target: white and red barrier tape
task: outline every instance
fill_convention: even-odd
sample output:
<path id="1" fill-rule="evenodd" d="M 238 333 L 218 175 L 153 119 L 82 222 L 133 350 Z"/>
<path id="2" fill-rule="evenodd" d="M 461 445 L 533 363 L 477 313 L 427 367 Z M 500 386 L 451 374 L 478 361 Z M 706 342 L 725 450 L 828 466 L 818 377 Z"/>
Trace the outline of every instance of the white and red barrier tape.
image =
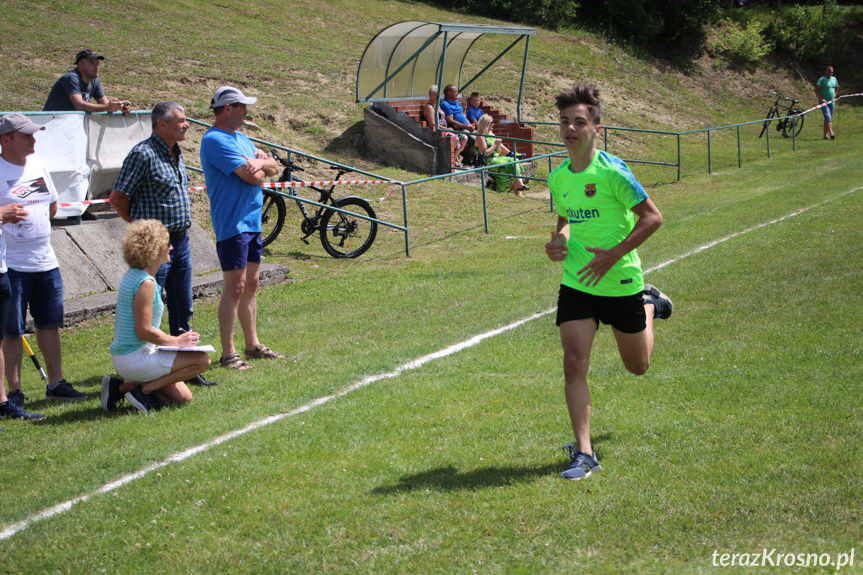
<path id="1" fill-rule="evenodd" d="M 355 185 L 360 184 L 394 184 L 387 193 L 381 200 L 382 201 L 391 195 L 402 183 L 388 180 L 338 180 L 336 181 L 304 181 L 282 182 L 267 182 L 262 184 L 262 188 L 291 188 L 311 186 Z M 58 207 L 74 207 L 110 203 L 110 199 L 95 199 L 75 202 L 65 202 L 57 203 Z M 191 191 L 206 191 L 206 186 L 197 186 L 187 188 Z"/>
<path id="2" fill-rule="evenodd" d="M 97 204 L 110 203 L 109 199 L 96 199 L 92 200 L 88 200 L 75 202 L 62 202 L 57 204 L 58 207 L 75 207 L 85 205 L 93 205 Z"/>
<path id="3" fill-rule="evenodd" d="M 840 95 L 840 96 L 831 100 L 817 105 L 796 115 L 800 116 L 806 114 L 810 112 L 824 107 L 842 98 L 851 97 L 863 96 L 863 93 L 856 93 L 854 94 Z"/>
<path id="4" fill-rule="evenodd" d="M 292 188 L 316 186 L 351 185 L 378 184 L 390 184 L 401 185 L 401 182 L 397 182 L 388 180 L 338 180 L 336 181 L 302 181 L 280 182 L 266 182 L 260 185 L 263 188 L 271 189 L 282 188 Z M 206 186 L 189 187 L 189 191 L 206 191 Z"/>

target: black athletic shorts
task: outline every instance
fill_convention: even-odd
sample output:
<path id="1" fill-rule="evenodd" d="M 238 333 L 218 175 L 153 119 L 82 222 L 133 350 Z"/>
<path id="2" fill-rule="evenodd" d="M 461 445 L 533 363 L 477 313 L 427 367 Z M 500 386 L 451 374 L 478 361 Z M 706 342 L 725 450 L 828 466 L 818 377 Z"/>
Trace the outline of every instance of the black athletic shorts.
<path id="1" fill-rule="evenodd" d="M 560 285 L 556 322 L 558 326 L 567 321 L 591 318 L 600 322 L 611 325 L 619 331 L 625 333 L 637 333 L 643 331 L 646 327 L 646 319 L 643 300 L 641 293 L 629 296 L 616 297 L 598 296 L 579 291 L 568 286 Z"/>

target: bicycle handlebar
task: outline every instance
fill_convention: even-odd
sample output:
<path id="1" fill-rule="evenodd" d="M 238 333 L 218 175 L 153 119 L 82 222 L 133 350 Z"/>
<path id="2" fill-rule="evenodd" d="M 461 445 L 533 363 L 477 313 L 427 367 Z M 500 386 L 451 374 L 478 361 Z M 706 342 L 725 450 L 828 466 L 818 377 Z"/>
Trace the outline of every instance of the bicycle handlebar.
<path id="1" fill-rule="evenodd" d="M 275 150 L 270 150 L 272 157 L 284 166 L 292 171 L 304 171 L 304 168 L 294 163 L 279 156 Z M 353 171 L 352 169 L 346 168 L 339 166 L 334 165 L 330 165 L 329 168 L 335 171 L 340 171 L 340 175 L 345 173 L 349 173 Z"/>
<path id="2" fill-rule="evenodd" d="M 792 102 L 792 103 L 796 103 L 800 102 L 800 100 L 794 99 L 780 94 L 772 90 L 767 89 L 767 92 L 774 95 L 778 97 Z"/>
<path id="3" fill-rule="evenodd" d="M 304 168 L 295 164 L 294 163 L 279 156 L 275 150 L 271 150 L 272 157 L 284 166 L 292 171 L 304 171 Z"/>

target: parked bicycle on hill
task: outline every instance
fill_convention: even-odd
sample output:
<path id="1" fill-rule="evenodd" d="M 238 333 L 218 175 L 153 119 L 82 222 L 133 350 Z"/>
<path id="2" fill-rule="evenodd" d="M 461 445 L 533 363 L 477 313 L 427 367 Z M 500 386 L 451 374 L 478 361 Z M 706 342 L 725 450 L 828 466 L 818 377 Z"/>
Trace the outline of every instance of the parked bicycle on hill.
<path id="1" fill-rule="evenodd" d="M 777 131 L 781 131 L 784 137 L 798 136 L 803 126 L 805 116 L 799 115 L 802 111 L 797 106 L 800 100 L 790 98 L 768 89 L 767 92 L 778 97 L 769 110 L 759 137 L 760 139 L 768 128 L 773 118 L 780 117 L 785 117 L 776 121 L 776 127 Z M 790 102 L 786 105 L 783 100 Z"/>
<path id="2" fill-rule="evenodd" d="M 300 239 L 308 245 L 307 238 L 316 232 L 320 232 L 320 240 L 324 249 L 334 258 L 355 258 L 366 252 L 371 246 L 377 234 L 377 222 L 323 207 L 317 207 L 312 213 L 300 199 L 294 199 L 303 217 L 300 228 L 304 236 Z M 267 246 L 276 239 L 283 227 L 286 215 L 285 196 L 269 189 L 263 189 L 264 199 L 262 214 L 263 245 Z M 317 201 L 322 204 L 331 205 L 337 208 L 376 219 L 376 213 L 368 201 L 360 197 L 349 196 L 334 200 L 332 194 L 335 184 L 328 189 L 312 186 L 305 186 L 318 192 L 320 197 Z M 301 181 L 293 172 L 303 171 L 302 167 L 280 157 L 274 150 L 270 154 L 285 167 L 278 182 Z M 336 180 L 352 170 L 337 166 L 330 167 L 337 171 Z M 289 196 L 297 196 L 296 188 L 285 188 L 283 193 Z"/>

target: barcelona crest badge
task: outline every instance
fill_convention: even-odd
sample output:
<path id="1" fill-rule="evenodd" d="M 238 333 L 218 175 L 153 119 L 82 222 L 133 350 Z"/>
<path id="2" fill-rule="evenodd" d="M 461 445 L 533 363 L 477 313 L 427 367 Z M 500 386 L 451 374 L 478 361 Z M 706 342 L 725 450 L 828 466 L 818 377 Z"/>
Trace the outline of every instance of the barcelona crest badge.
<path id="1" fill-rule="evenodd" d="M 596 192 L 596 185 L 594 184 L 589 184 L 585 185 L 585 196 L 589 198 L 595 196 Z"/>

